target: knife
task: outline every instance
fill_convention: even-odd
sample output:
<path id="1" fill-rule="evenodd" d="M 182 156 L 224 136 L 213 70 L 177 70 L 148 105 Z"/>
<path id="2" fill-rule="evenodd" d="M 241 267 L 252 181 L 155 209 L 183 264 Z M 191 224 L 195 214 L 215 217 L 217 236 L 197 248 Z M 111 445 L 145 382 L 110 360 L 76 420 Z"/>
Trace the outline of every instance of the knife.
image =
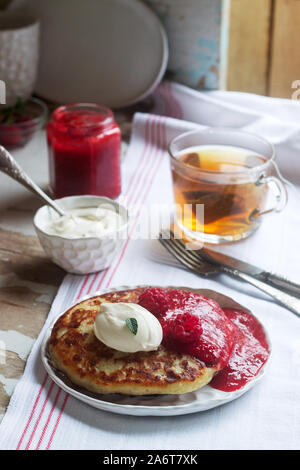
<path id="1" fill-rule="evenodd" d="M 239 271 L 245 274 L 253 276 L 260 280 L 292 294 L 300 297 L 300 284 L 294 281 L 290 280 L 285 277 L 265 271 L 262 269 L 255 266 L 219 252 L 205 248 L 198 250 L 194 250 L 199 257 L 211 262 L 219 266 L 222 266 L 230 269 Z"/>

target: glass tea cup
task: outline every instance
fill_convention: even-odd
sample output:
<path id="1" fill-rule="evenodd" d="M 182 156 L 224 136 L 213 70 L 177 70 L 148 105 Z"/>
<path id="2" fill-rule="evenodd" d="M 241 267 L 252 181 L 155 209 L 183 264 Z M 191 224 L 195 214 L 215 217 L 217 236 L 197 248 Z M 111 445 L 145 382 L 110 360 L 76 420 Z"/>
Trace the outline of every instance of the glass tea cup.
<path id="1" fill-rule="evenodd" d="M 199 241 L 214 244 L 237 241 L 247 237 L 255 231 L 261 223 L 263 215 L 275 211 L 283 210 L 287 200 L 287 193 L 283 182 L 275 175 L 276 171 L 274 147 L 264 139 L 256 135 L 233 129 L 207 128 L 203 130 L 194 130 L 175 137 L 170 143 L 168 148 L 170 156 L 176 212 L 176 221 L 180 229 L 188 236 Z M 270 196 L 272 192 L 275 202 L 270 204 Z"/>

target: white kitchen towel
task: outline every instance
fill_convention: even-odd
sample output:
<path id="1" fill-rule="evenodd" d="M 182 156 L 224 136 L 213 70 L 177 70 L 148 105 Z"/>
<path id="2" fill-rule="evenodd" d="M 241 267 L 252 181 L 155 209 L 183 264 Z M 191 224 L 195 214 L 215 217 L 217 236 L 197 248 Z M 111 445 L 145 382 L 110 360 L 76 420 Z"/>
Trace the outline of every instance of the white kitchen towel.
<path id="1" fill-rule="evenodd" d="M 154 114 L 135 114 L 131 140 L 123 168 L 123 197 L 132 211 L 132 226 L 122 251 L 108 270 L 83 277 L 67 275 L 59 290 L 46 323 L 29 356 L 24 374 L 16 388 L 0 427 L 0 449 L 248 449 L 300 449 L 300 319 L 248 285 L 233 280 L 223 275 L 213 279 L 203 279 L 176 266 L 157 262 L 158 241 L 137 239 L 146 222 L 144 208 L 172 201 L 171 179 L 166 145 L 171 138 L 180 132 L 203 125 L 240 127 L 260 134 L 276 144 L 279 165 L 285 176 L 292 178 L 295 185 L 300 184 L 300 166 L 299 162 L 300 110 L 298 103 L 237 93 L 221 92 L 201 93 L 167 82 L 161 85 L 154 95 Z M 40 344 L 48 324 L 77 298 L 109 286 L 116 287 L 126 284 L 184 285 L 214 289 L 228 295 L 252 310 L 263 322 L 268 330 L 273 343 L 273 360 L 268 373 L 258 385 L 239 399 L 224 406 L 197 414 L 172 417 L 135 417 L 118 415 L 93 409 L 60 390 L 45 373 L 39 355 Z M 264 267 L 299 279 L 300 254 L 299 250 L 300 218 L 297 188 L 289 188 L 290 200 L 284 212 L 266 218 L 258 231 L 248 240 L 226 247 L 226 251 Z"/>

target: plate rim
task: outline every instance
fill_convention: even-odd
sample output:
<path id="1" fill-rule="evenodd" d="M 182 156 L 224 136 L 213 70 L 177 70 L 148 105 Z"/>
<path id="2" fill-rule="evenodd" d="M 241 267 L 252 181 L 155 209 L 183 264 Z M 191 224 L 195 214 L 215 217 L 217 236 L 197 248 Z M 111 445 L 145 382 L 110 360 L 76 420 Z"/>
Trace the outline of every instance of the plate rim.
<path id="1" fill-rule="evenodd" d="M 101 289 L 96 291 L 92 294 L 88 294 L 73 302 L 61 313 L 60 313 L 52 319 L 44 334 L 40 348 L 40 356 L 44 367 L 51 378 L 57 385 L 65 391 L 79 400 L 94 407 L 94 408 L 121 414 L 133 414 L 128 411 L 133 411 L 142 412 L 143 416 L 148 415 L 170 416 L 172 414 L 185 414 L 203 411 L 205 410 L 197 409 L 197 402 L 191 402 L 180 404 L 151 406 L 146 405 L 119 404 L 95 398 L 75 389 L 68 385 L 56 374 L 55 370 L 50 363 L 47 353 L 48 342 L 54 325 L 59 318 L 66 313 L 69 309 L 82 302 L 97 296 L 112 292 L 130 289 L 154 287 L 182 289 L 194 292 L 214 290 L 210 289 L 193 288 L 186 286 L 176 286 L 172 285 L 160 286 L 145 284 L 139 285 L 124 285 Z M 269 348 L 269 357 L 256 376 L 239 389 L 232 392 L 225 392 L 217 389 L 213 389 L 216 396 L 208 398 L 212 405 L 205 409 L 207 410 L 230 402 L 238 398 L 252 388 L 257 382 L 261 380 L 269 368 L 273 356 L 272 349 L 272 343 L 266 327 L 254 313 L 240 304 L 243 308 L 251 313 L 260 323 L 265 333 Z M 220 294 L 232 300 L 228 295 Z M 209 386 L 209 384 L 202 388 L 204 389 Z M 212 403 L 218 401 L 221 403 Z M 219 293 L 218 291 L 213 292 Z"/>

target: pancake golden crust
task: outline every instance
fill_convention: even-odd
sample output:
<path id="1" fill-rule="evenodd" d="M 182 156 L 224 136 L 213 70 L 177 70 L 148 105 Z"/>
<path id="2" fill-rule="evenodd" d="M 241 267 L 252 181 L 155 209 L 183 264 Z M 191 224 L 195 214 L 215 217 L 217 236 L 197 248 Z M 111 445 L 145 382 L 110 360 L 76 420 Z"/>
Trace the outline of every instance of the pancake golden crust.
<path id="1" fill-rule="evenodd" d="M 172 352 L 161 346 L 157 351 L 130 353 L 119 352 L 108 347 L 98 340 L 94 334 L 93 327 L 94 321 L 102 302 L 137 302 L 144 288 L 138 288 L 133 290 L 116 291 L 92 298 L 77 304 L 60 317 L 54 325 L 49 342 L 49 352 L 54 366 L 63 372 L 76 384 L 96 393 L 118 393 L 131 395 L 156 394 L 176 394 L 189 392 L 198 389 L 208 383 L 216 372 L 216 368 L 208 368 L 198 359 L 188 355 Z"/>

